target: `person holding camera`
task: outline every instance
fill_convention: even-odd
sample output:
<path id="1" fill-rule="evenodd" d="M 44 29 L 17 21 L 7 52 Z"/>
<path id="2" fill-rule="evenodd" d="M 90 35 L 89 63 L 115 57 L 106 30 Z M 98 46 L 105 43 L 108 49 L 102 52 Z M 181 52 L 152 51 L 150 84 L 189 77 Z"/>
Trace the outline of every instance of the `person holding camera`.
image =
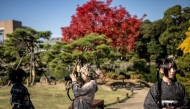
<path id="1" fill-rule="evenodd" d="M 70 76 L 72 80 L 72 89 L 75 97 L 74 101 L 72 105 L 72 109 L 92 109 L 92 103 L 95 96 L 95 92 L 96 93 L 98 89 L 97 84 L 93 77 L 93 71 L 89 65 L 84 65 L 86 66 L 82 67 L 80 71 L 82 80 L 84 81 L 84 83 L 80 88 L 79 81 L 78 83 L 76 75 L 72 74 L 70 74 Z"/>
<path id="2" fill-rule="evenodd" d="M 144 109 L 190 109 L 190 104 L 188 96 L 185 90 L 185 87 L 176 80 L 176 72 L 177 68 L 176 63 L 171 59 L 167 58 L 165 59 L 159 63 L 158 68 L 159 71 L 162 75 L 162 79 L 158 80 L 153 86 L 152 85 L 145 99 L 144 104 Z"/>
<path id="3" fill-rule="evenodd" d="M 14 104 L 13 108 L 11 109 L 34 109 L 34 107 L 30 99 L 30 95 L 26 87 L 22 84 L 23 82 L 24 80 L 25 82 L 26 75 L 25 71 L 21 69 L 17 69 L 17 70 L 12 71 L 9 76 L 10 81 L 11 79 L 12 84 L 13 84 L 10 92 L 12 96 L 11 95 L 11 100 L 10 98 L 11 105 Z"/>

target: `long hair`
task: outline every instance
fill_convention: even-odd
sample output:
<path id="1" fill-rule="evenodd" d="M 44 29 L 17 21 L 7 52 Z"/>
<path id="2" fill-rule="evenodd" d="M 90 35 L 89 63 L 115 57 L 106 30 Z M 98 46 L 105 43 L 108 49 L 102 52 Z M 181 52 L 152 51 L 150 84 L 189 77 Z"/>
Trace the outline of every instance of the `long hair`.
<path id="1" fill-rule="evenodd" d="M 9 78 L 13 84 L 16 83 L 22 83 L 23 82 L 22 77 L 26 77 L 26 72 L 25 71 L 21 69 L 16 69 L 18 70 L 14 70 L 9 74 Z"/>

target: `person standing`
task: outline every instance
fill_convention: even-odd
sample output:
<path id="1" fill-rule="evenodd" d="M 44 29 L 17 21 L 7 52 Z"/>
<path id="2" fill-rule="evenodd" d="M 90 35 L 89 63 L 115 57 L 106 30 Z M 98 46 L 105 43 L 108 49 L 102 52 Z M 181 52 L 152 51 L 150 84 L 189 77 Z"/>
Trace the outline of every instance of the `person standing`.
<path id="1" fill-rule="evenodd" d="M 23 84 L 23 80 L 24 82 L 26 77 L 26 73 L 25 71 L 21 69 L 17 69 L 17 70 L 12 71 L 9 76 L 10 81 L 11 79 L 12 84 L 13 84 L 10 92 L 11 94 L 11 100 L 10 98 L 11 105 L 13 104 L 15 105 L 11 108 L 13 109 L 34 109 L 34 107 L 30 99 L 30 95 L 27 89 Z"/>
<path id="2" fill-rule="evenodd" d="M 97 84 L 93 77 L 93 71 L 90 67 L 89 65 L 84 65 L 86 66 L 82 67 L 80 71 L 82 80 L 84 81 L 84 83 L 81 88 L 76 78 L 76 75 L 72 74 L 70 74 L 70 76 L 72 80 L 72 88 L 75 98 L 73 104 L 72 109 L 92 109 L 92 103 L 95 96 L 95 92 L 96 93 L 98 89 Z"/>
<path id="3" fill-rule="evenodd" d="M 153 86 L 152 85 L 145 99 L 144 104 L 144 109 L 190 109 L 190 102 L 184 86 L 176 80 L 176 72 L 177 68 L 176 63 L 171 59 L 167 58 L 162 61 L 161 62 L 159 66 L 159 70 L 162 75 L 162 79 L 158 80 Z"/>

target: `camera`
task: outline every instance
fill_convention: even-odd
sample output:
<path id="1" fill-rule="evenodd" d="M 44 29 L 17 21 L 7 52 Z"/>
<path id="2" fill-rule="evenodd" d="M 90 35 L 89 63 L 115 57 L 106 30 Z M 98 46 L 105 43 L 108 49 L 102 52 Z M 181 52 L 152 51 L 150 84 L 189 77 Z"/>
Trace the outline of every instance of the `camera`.
<path id="1" fill-rule="evenodd" d="M 69 77 L 71 76 L 66 76 L 64 77 L 65 81 L 71 81 L 73 80 Z"/>

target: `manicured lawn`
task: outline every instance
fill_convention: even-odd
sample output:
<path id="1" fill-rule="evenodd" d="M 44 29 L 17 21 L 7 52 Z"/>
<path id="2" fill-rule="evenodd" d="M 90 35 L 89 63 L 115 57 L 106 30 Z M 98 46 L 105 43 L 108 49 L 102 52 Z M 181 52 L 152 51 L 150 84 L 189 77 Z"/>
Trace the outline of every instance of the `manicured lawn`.
<path id="1" fill-rule="evenodd" d="M 33 87 L 27 87 L 31 95 L 31 99 L 36 109 L 67 109 L 67 108 L 71 103 L 67 95 L 67 91 L 65 91 L 64 83 L 59 83 L 56 85 L 38 84 Z M 99 89 L 95 96 L 95 99 L 102 99 L 104 100 L 104 104 L 107 105 L 111 104 L 115 102 L 117 97 L 121 98 L 120 99 L 120 100 L 125 99 L 127 91 L 128 93 L 129 91 L 125 89 L 119 89 L 115 91 L 113 91 L 107 86 L 103 85 L 99 85 L 98 87 Z M 4 87 L 0 88 L 0 109 L 11 109 L 10 98 L 10 92 L 11 86 L 7 86 L 9 87 Z M 73 98 L 73 95 L 71 89 L 70 92 L 71 98 Z"/>

